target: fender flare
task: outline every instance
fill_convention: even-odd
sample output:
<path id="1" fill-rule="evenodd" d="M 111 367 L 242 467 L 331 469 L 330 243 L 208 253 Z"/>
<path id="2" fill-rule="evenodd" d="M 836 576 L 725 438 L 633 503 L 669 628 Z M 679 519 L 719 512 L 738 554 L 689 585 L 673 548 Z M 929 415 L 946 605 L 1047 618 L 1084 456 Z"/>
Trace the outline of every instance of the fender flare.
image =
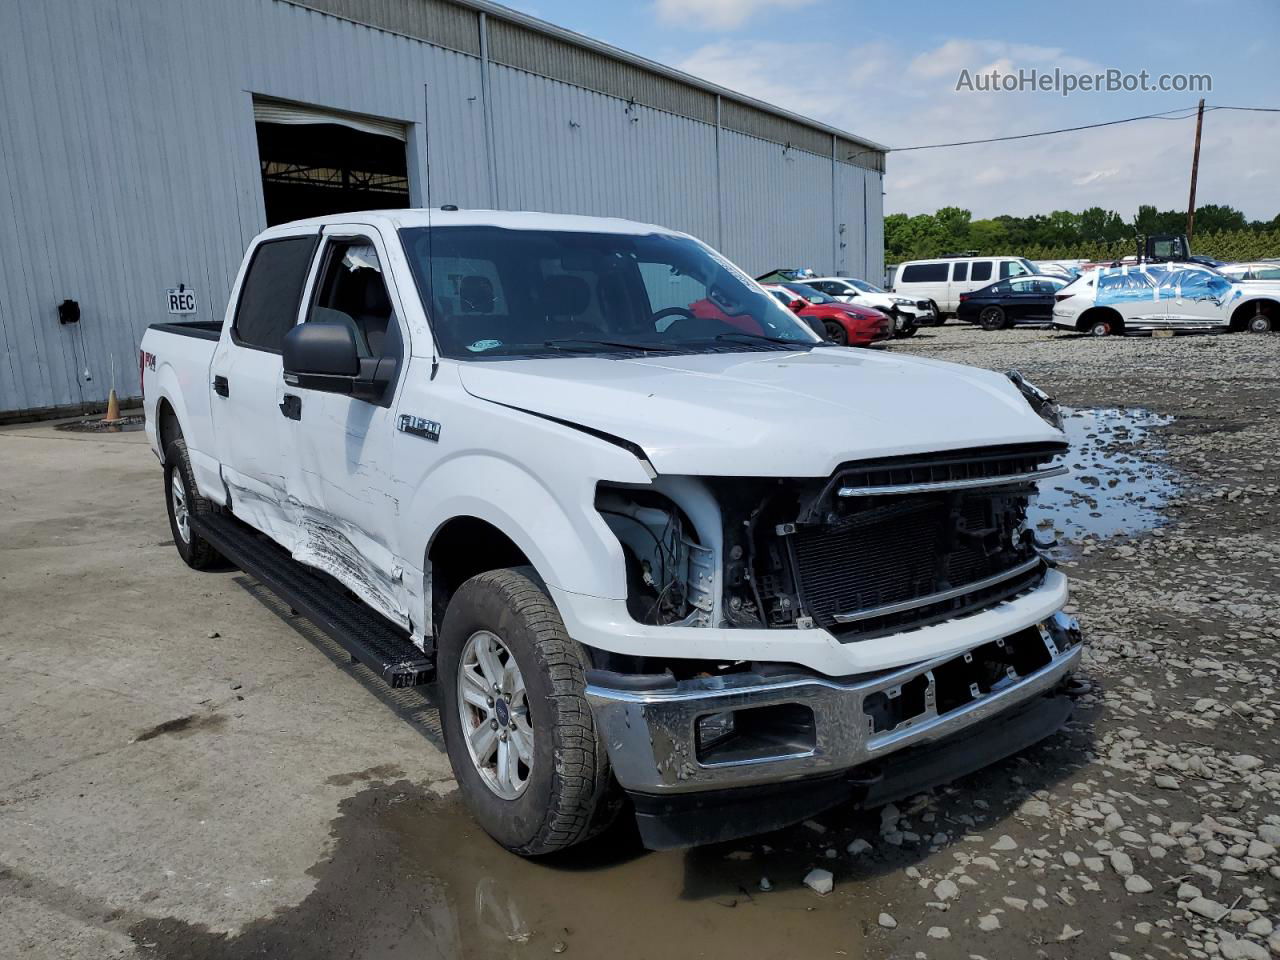
<path id="1" fill-rule="evenodd" d="M 459 517 L 472 517 L 486 522 L 508 537 L 524 554 L 547 584 L 566 591 L 610 599 L 626 599 L 625 569 L 621 544 L 593 506 L 598 478 L 585 476 L 571 488 L 553 491 L 520 463 L 497 454 L 469 451 L 440 463 L 418 486 L 401 519 L 414 538 L 405 544 L 406 557 L 421 558 L 425 587 L 430 574 L 428 555 L 437 533 L 449 521 Z"/>

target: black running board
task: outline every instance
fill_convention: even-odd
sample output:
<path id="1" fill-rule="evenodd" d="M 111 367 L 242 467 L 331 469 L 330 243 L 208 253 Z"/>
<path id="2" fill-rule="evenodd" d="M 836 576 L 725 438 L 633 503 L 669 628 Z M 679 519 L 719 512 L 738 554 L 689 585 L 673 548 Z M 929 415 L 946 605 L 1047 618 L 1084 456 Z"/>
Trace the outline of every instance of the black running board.
<path id="1" fill-rule="evenodd" d="M 362 603 L 345 596 L 345 589 L 332 579 L 294 560 L 289 553 L 269 538 L 227 514 L 216 513 L 190 517 L 192 529 L 210 543 L 226 559 L 248 573 L 295 610 L 299 612 L 394 689 L 428 683 L 434 678 L 434 665 L 410 640 L 407 633 Z"/>

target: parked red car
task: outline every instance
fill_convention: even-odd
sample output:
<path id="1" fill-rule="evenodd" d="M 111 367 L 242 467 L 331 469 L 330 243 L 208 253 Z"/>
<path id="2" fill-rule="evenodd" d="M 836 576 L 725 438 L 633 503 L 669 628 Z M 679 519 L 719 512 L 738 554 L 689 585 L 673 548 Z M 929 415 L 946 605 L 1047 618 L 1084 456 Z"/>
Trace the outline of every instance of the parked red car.
<path id="1" fill-rule="evenodd" d="M 878 310 L 838 301 L 816 289 L 800 283 L 766 284 L 765 288 L 789 306 L 803 319 L 821 321 L 827 340 L 842 346 L 865 346 L 893 338 L 894 322 L 892 318 Z"/>

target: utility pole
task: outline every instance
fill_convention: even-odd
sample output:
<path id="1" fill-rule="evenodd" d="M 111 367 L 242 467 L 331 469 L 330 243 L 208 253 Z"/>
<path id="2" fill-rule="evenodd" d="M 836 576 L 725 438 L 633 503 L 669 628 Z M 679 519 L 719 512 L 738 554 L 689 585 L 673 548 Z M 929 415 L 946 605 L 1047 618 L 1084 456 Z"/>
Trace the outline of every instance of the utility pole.
<path id="1" fill-rule="evenodd" d="M 1191 239 L 1193 234 L 1196 203 L 1196 192 L 1202 127 L 1205 101 L 1202 97 L 1199 101 L 1191 173 L 1189 201 L 1187 215 L 1187 225 L 1186 232 L 1187 236 L 1188 254 L 1191 247 Z"/>

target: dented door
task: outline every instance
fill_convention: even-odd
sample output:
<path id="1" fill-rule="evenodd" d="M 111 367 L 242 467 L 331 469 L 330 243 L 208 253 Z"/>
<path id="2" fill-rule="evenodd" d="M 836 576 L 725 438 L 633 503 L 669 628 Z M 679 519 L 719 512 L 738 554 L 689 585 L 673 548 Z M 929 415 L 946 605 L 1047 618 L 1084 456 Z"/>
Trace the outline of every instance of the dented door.
<path id="1" fill-rule="evenodd" d="M 295 453 L 287 481 L 295 531 L 294 557 L 339 579 L 373 607 L 397 622 L 408 625 L 407 600 L 394 540 L 399 527 L 400 503 L 391 478 L 391 450 L 395 429 L 393 400 L 399 386 L 400 375 L 384 397 L 376 401 L 303 388 L 285 388 L 297 397 L 296 419 L 291 421 Z M 407 331 L 394 304 L 394 285 L 382 273 L 387 259 L 378 233 L 366 225 L 328 226 L 309 289 L 303 322 L 340 323 L 354 328 L 362 356 L 398 356 L 401 376 L 409 356 Z"/>

